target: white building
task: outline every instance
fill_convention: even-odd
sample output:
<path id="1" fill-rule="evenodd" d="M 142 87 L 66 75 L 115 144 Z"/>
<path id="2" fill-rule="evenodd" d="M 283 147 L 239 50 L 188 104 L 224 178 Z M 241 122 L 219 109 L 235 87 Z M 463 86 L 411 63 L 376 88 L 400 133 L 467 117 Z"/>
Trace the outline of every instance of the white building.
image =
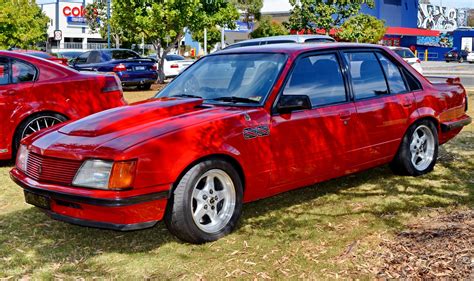
<path id="1" fill-rule="evenodd" d="M 50 19 L 48 26 L 48 40 L 46 45 L 47 51 L 55 52 L 67 50 L 70 51 L 82 51 L 107 47 L 107 42 L 97 33 L 91 34 L 84 17 L 84 9 L 87 4 L 92 2 L 94 0 L 37 0 L 37 3 L 44 12 Z M 61 33 L 61 40 L 55 40 L 55 31 L 61 31 L 56 33 L 57 36 Z"/>

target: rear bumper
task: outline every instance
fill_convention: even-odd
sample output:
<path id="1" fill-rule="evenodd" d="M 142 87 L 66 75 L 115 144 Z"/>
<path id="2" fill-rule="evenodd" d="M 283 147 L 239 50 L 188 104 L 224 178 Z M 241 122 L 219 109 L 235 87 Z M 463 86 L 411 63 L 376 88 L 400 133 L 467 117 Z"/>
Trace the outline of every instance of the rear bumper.
<path id="1" fill-rule="evenodd" d="M 39 187 L 40 185 L 32 184 L 32 180 L 28 178 L 14 168 L 10 173 L 10 175 L 13 181 L 23 188 L 25 193 L 30 193 L 47 199 L 49 203 L 49 207 L 44 209 L 47 214 L 54 219 L 70 223 L 84 226 L 124 231 L 136 230 L 151 227 L 163 218 L 166 206 L 168 195 L 167 191 L 158 192 L 135 196 L 122 198 L 96 198 L 74 194 L 60 192 Z"/>
<path id="2" fill-rule="evenodd" d="M 441 125 L 441 130 L 444 132 L 450 132 L 450 131 L 458 129 L 468 125 L 472 122 L 472 118 L 467 115 L 465 115 L 459 119 L 452 121 L 446 122 L 442 122 Z"/>
<path id="3" fill-rule="evenodd" d="M 129 80 L 126 81 L 122 80 L 122 86 L 136 86 L 148 84 L 152 84 L 156 82 L 156 79 L 138 79 L 136 80 L 129 81 Z"/>

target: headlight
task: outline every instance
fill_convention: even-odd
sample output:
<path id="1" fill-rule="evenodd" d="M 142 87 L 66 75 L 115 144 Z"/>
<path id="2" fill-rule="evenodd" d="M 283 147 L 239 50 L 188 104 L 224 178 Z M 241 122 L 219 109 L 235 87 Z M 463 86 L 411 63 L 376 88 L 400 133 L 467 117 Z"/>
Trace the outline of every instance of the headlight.
<path id="1" fill-rule="evenodd" d="M 18 169 L 24 172 L 26 172 L 27 168 L 28 157 L 28 153 L 29 153 L 27 148 L 26 145 L 20 145 L 20 146 L 17 153 L 16 166 Z"/>
<path id="2" fill-rule="evenodd" d="M 89 160 L 85 161 L 77 173 L 73 181 L 73 185 L 77 186 L 101 189 L 122 189 L 129 188 L 132 186 L 135 174 L 136 161 L 129 161 L 115 162 L 95 159 L 97 160 Z"/>

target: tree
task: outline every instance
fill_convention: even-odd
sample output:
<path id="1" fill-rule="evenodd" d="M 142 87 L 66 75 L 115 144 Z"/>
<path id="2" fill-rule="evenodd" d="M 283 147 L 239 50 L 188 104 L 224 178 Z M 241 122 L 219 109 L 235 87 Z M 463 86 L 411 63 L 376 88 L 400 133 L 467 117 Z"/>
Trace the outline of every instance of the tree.
<path id="1" fill-rule="evenodd" d="M 361 5 L 365 3 L 372 8 L 374 7 L 374 0 L 290 0 L 290 4 L 294 7 L 290 12 L 289 22 L 285 24 L 290 30 L 301 31 L 304 33 L 316 33 L 317 29 L 323 29 L 328 35 L 331 29 L 338 27 L 344 22 L 344 20 L 356 14 L 360 11 Z"/>
<path id="2" fill-rule="evenodd" d="M 281 35 L 285 35 L 289 33 L 287 29 L 280 23 L 276 21 L 272 20 L 272 16 L 265 16 L 259 21 L 258 26 L 254 31 L 250 33 L 251 38 L 259 38 L 264 37 Z"/>
<path id="3" fill-rule="evenodd" d="M 381 20 L 379 20 L 375 17 L 368 15 L 364 14 L 360 14 L 350 18 L 346 21 L 344 23 L 335 35 L 343 41 L 355 42 L 360 43 L 372 43 L 374 44 L 380 41 L 383 37 L 386 31 L 385 23 Z"/>
<path id="4" fill-rule="evenodd" d="M 117 16 L 115 14 L 114 3 L 117 1 L 111 0 L 111 16 L 108 20 L 107 13 L 107 8 L 106 1 L 95 1 L 86 5 L 85 10 L 85 16 L 91 33 L 95 33 L 98 32 L 103 38 L 107 38 L 108 27 L 109 22 L 110 24 L 110 33 L 111 37 L 115 42 L 115 47 L 119 49 L 122 42 L 123 42 L 126 36 L 125 35 L 127 30 L 121 26 Z"/>
<path id="5" fill-rule="evenodd" d="M 0 0 L 0 48 L 5 49 L 10 47 L 25 48 L 34 48 L 37 43 L 46 41 L 47 27 L 49 19 L 41 10 L 35 1 L 21 0 Z"/>
<path id="6" fill-rule="evenodd" d="M 214 26 L 207 29 L 207 52 L 209 53 L 212 48 L 218 43 L 221 41 L 221 30 L 216 26 Z M 197 30 L 192 33 L 192 36 L 193 40 L 200 42 L 204 42 L 204 30 Z"/>
<path id="7" fill-rule="evenodd" d="M 236 8 L 242 12 L 243 16 L 243 21 L 248 24 L 247 25 L 247 26 L 250 31 L 250 27 L 251 23 L 260 20 L 261 16 L 261 14 L 260 10 L 262 9 L 263 5 L 263 0 L 233 0 L 231 1 L 235 6 Z"/>
<path id="8" fill-rule="evenodd" d="M 164 58 L 174 46 L 180 42 L 184 35 L 186 28 L 192 32 L 201 30 L 218 25 L 222 26 L 227 25 L 231 27 L 234 26 L 234 21 L 239 17 L 238 12 L 233 5 L 224 0 L 217 0 L 213 1 L 205 0 L 121 0 L 114 2 L 114 17 L 117 17 L 119 26 L 135 34 L 143 34 L 146 41 L 152 43 L 157 52 L 157 57 L 159 73 L 163 74 L 163 70 Z M 162 74 L 159 80 L 162 82 L 164 78 Z"/>

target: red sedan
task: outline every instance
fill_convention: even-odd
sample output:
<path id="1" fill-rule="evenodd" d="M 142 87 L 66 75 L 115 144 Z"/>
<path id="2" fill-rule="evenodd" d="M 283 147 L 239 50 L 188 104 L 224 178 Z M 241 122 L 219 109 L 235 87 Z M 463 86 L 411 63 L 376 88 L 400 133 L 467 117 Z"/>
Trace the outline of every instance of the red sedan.
<path id="1" fill-rule="evenodd" d="M 11 172 L 12 179 L 24 189 L 27 202 L 44 209 L 52 218 L 82 225 L 120 230 L 139 229 L 152 226 L 163 218 L 170 231 L 182 240 L 199 243 L 216 240 L 234 230 L 241 213 L 243 203 L 267 197 L 293 189 L 389 163 L 395 172 L 415 176 L 431 172 L 436 162 L 439 146 L 458 134 L 469 121 L 466 92 L 458 79 L 449 79 L 443 84 L 432 84 L 389 49 L 380 46 L 332 43 L 312 45 L 272 45 L 226 50 L 203 58 L 187 69 L 151 100 L 102 112 L 68 124 L 50 129 L 25 139 L 22 143 L 15 168 Z"/>
<path id="2" fill-rule="evenodd" d="M 21 139 L 37 131 L 67 120 L 78 119 L 100 111 L 125 104 L 122 93 L 120 82 L 113 74 L 109 76 L 90 74 L 83 74 L 69 68 L 41 59 L 15 52 L 0 51 L 0 118 L 1 122 L 0 131 L 0 160 L 10 159 L 18 147 Z"/>

